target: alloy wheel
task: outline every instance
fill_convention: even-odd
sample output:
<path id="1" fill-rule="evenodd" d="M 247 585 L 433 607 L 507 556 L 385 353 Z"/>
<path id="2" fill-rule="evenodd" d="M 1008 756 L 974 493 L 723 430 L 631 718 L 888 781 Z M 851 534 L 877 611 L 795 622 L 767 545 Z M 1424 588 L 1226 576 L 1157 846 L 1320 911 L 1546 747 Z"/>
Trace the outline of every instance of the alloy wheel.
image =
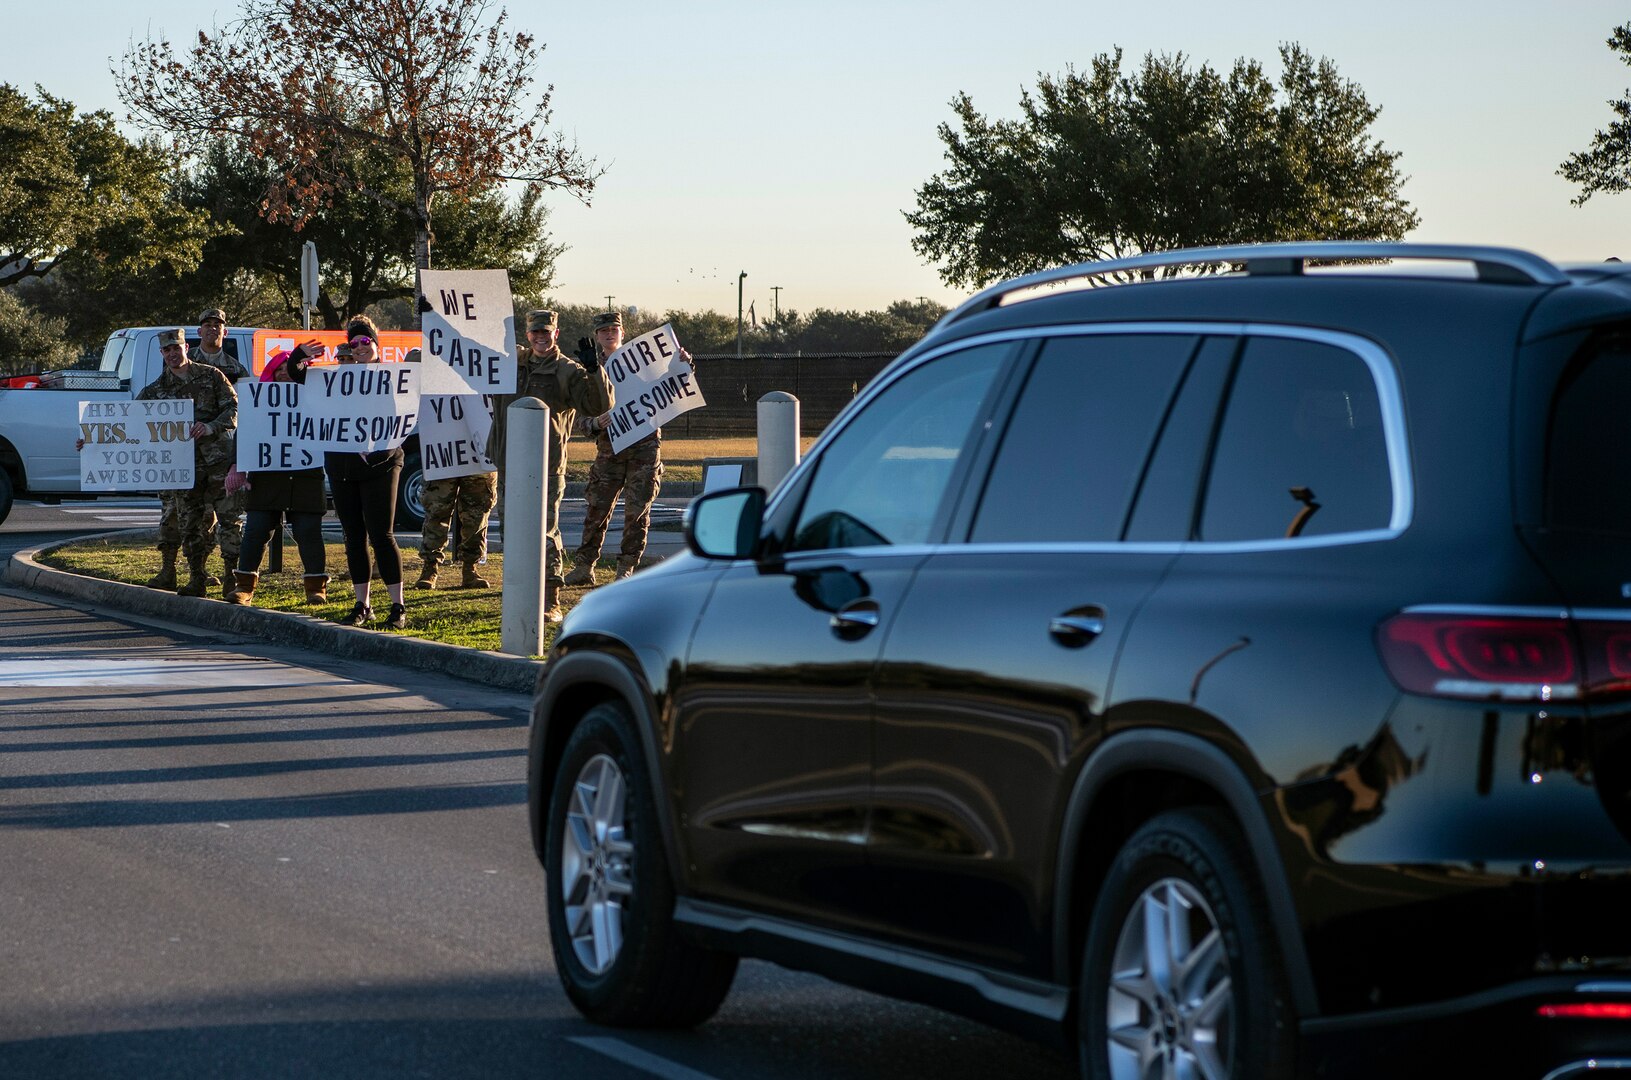
<path id="1" fill-rule="evenodd" d="M 1197 889 L 1184 879 L 1168 877 L 1149 885 L 1127 912 L 1115 946 L 1107 1004 L 1110 1073 L 1117 1080 L 1228 1080 L 1231 1057 L 1233 991 L 1228 957 L 1215 916 Z"/>
<path id="2" fill-rule="evenodd" d="M 560 887 L 564 901 L 567 925 L 577 960 L 590 974 L 601 975 L 615 963 L 623 946 L 626 908 L 633 892 L 632 864 L 633 847 L 626 837 L 627 784 L 621 768 L 611 757 L 599 753 L 586 762 L 574 782 L 562 838 Z"/>

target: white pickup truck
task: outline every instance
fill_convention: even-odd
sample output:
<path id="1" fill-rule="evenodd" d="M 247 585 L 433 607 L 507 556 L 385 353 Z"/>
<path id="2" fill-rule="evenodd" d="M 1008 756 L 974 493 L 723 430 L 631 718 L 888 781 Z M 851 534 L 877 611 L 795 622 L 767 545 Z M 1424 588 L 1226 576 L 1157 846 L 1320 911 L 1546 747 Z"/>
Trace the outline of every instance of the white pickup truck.
<path id="1" fill-rule="evenodd" d="M 47 502 L 96 497 L 80 491 L 79 456 L 76 446 L 79 401 L 112 402 L 131 400 L 163 371 L 157 334 L 170 326 L 119 329 L 107 340 L 98 369 L 46 373 L 38 377 L 0 378 L 0 523 L 8 516 L 15 497 L 33 497 Z M 276 345 L 291 347 L 297 337 L 320 337 L 319 333 L 232 328 L 228 330 L 223 348 L 251 370 L 258 368 L 255 351 Z M 405 459 L 396 518 L 401 527 L 417 528 L 422 519 L 422 480 L 416 435 L 404 448 Z M 189 351 L 198 347 L 196 328 L 187 330 Z"/>

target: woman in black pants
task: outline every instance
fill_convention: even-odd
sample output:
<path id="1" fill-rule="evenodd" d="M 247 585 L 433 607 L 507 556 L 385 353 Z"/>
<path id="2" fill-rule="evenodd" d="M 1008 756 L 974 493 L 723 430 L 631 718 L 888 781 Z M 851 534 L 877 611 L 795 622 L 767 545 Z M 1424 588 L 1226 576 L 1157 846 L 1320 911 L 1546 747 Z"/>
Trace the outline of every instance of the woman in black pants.
<path id="1" fill-rule="evenodd" d="M 242 483 L 247 487 L 245 523 L 235 577 L 238 590 L 227 598 L 231 604 L 250 604 L 258 581 L 260 563 L 267 544 L 287 513 L 303 566 L 306 600 L 310 605 L 326 602 L 326 552 L 321 523 L 326 511 L 322 467 L 315 465 L 306 469 L 249 473 Z M 296 346 L 295 350 L 273 354 L 260 377 L 263 382 L 304 384 L 309 360 L 322 351 L 315 342 Z M 233 478 L 243 476 L 235 470 L 228 476 L 228 490 L 234 490 Z"/>
<path id="2" fill-rule="evenodd" d="M 394 537 L 394 512 L 403 456 L 400 448 L 369 453 L 330 452 L 325 455 L 325 466 L 337 515 L 343 528 L 347 562 L 356 598 L 355 607 L 339 622 L 356 627 L 372 620 L 370 600 L 370 546 L 390 598 L 390 610 L 382 626 L 392 629 L 405 628 L 405 613 L 401 554 Z M 380 363 L 379 333 L 374 323 L 364 315 L 352 318 L 346 328 L 348 343 L 337 352 L 342 363 Z"/>

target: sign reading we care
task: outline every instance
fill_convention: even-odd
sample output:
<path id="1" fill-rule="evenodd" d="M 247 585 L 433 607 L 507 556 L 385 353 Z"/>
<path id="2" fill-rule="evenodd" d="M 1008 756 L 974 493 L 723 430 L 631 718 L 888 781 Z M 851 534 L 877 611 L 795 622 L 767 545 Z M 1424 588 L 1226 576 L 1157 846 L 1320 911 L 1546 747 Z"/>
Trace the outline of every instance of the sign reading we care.
<path id="1" fill-rule="evenodd" d="M 422 359 L 425 371 L 422 389 L 426 395 L 508 394 L 516 391 L 516 324 L 506 270 L 421 271 L 419 276 L 421 321 L 423 334 Z"/>

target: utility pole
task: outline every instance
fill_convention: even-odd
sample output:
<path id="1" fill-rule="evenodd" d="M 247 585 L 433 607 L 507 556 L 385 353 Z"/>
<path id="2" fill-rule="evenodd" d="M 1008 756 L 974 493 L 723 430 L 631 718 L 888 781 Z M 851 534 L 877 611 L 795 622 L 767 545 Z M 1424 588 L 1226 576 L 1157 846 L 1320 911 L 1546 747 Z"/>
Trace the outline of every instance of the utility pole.
<path id="1" fill-rule="evenodd" d="M 779 326 L 779 293 L 783 287 L 779 286 L 774 286 L 770 288 L 773 293 L 774 313 L 774 317 Z"/>
<path id="2" fill-rule="evenodd" d="M 737 338 L 737 358 L 741 358 L 743 354 L 743 292 L 745 279 L 747 275 L 745 271 L 741 271 L 738 277 L 738 315 Z"/>
<path id="3" fill-rule="evenodd" d="M 606 295 L 606 310 L 610 311 L 614 310 L 614 296 L 610 295 Z"/>

